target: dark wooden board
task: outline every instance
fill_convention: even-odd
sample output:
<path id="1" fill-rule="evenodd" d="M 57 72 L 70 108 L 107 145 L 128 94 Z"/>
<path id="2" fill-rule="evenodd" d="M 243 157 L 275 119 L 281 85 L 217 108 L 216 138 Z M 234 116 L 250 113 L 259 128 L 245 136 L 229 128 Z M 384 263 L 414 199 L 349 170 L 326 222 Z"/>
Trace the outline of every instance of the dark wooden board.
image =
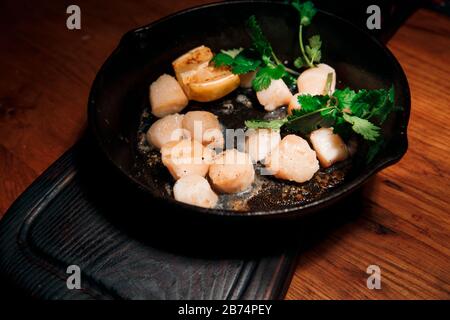
<path id="1" fill-rule="evenodd" d="M 272 299 L 283 298 L 295 265 L 296 247 L 284 245 L 254 251 L 251 255 L 243 246 L 234 246 L 231 233 L 221 244 L 205 238 L 195 244 L 189 240 L 197 238 L 189 233 L 199 233 L 186 222 L 174 221 L 164 226 L 152 218 L 143 226 L 132 225 L 133 215 L 127 210 L 135 210 L 141 215 L 158 215 L 163 208 L 141 207 L 141 204 L 127 205 L 133 198 L 127 196 L 126 191 L 118 202 L 122 202 L 123 206 L 110 197 L 110 189 L 120 189 L 113 178 L 109 178 L 110 171 L 102 170 L 103 162 L 93 160 L 94 151 L 89 148 L 89 144 L 84 141 L 67 152 L 40 177 L 13 205 L 0 223 L 0 275 L 21 292 L 29 296 L 46 299 Z M 82 290 L 67 290 L 66 282 L 68 275 L 65 271 L 69 265 L 78 265 L 81 269 Z M 204 237 L 210 237 L 209 231 L 205 230 Z M 185 226 L 184 231 L 176 227 L 181 225 Z M 158 228 L 168 228 L 159 233 Z M 171 244 L 169 238 L 175 240 Z"/>

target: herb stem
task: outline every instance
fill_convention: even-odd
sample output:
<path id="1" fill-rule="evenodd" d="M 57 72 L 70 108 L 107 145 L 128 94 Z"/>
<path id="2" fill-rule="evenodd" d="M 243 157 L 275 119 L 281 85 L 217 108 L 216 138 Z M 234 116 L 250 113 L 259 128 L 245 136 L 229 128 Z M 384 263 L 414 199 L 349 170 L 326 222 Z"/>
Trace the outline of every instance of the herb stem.
<path id="1" fill-rule="evenodd" d="M 292 69 L 285 66 L 285 68 L 286 72 L 287 72 L 293 75 L 298 76 L 300 75 L 300 73 Z"/>
<path id="2" fill-rule="evenodd" d="M 276 64 L 280 65 L 278 64 L 282 64 L 282 63 L 278 58 L 272 50 L 272 56 L 274 60 L 276 63 Z"/>
<path id="3" fill-rule="evenodd" d="M 298 120 L 301 119 L 308 117 L 312 115 L 323 111 L 330 110 L 335 108 L 335 106 L 328 106 L 311 112 L 303 115 L 302 116 L 294 117 L 296 118 L 287 122 L 293 122 Z"/>
<path id="4" fill-rule="evenodd" d="M 303 26 L 304 25 L 300 24 L 299 31 L 299 38 L 300 48 L 304 59 L 308 66 L 312 68 L 314 65 L 308 58 L 305 51 L 303 43 L 303 35 L 302 37 L 303 31 Z"/>
<path id="5" fill-rule="evenodd" d="M 292 69 L 285 66 L 278 58 L 275 54 L 276 53 L 272 52 L 272 57 L 277 65 L 283 65 L 283 66 L 286 71 L 287 72 L 293 75 L 299 76 L 300 74 L 300 73 Z"/>

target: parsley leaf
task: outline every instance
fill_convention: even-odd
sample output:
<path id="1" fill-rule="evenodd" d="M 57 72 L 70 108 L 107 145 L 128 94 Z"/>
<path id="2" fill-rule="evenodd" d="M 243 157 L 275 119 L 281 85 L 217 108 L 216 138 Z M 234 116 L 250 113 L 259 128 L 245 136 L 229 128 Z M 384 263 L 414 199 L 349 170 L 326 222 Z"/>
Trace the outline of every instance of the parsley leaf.
<path id="1" fill-rule="evenodd" d="M 329 96 L 312 96 L 308 94 L 309 95 L 299 95 L 298 97 L 298 101 L 301 106 L 301 109 L 297 110 L 292 110 L 296 112 L 293 114 L 301 115 L 312 112 L 316 111 L 324 107 L 329 99 Z"/>
<path id="2" fill-rule="evenodd" d="M 247 57 L 241 54 L 239 54 L 235 57 L 234 62 L 232 68 L 232 72 L 235 74 L 244 74 L 249 72 L 254 71 L 259 67 L 261 63 L 259 60 L 255 60 Z"/>
<path id="3" fill-rule="evenodd" d="M 286 117 L 282 119 L 270 120 L 249 120 L 245 121 L 245 124 L 247 128 L 252 129 L 264 128 L 266 129 L 279 130 L 287 121 Z"/>
<path id="4" fill-rule="evenodd" d="M 336 90 L 334 94 L 340 101 L 341 105 L 344 104 L 343 108 L 349 108 L 353 116 L 355 116 L 366 119 L 377 119 L 380 124 L 384 123 L 390 113 L 395 110 L 394 101 L 394 89 L 392 86 L 389 90 L 381 89 L 371 90 L 361 89 L 357 94 L 348 89 L 344 92 Z"/>
<path id="5" fill-rule="evenodd" d="M 313 18 L 317 12 L 312 2 L 310 1 L 309 1 L 302 3 L 298 0 L 294 0 L 293 2 L 292 0 L 292 6 L 299 12 L 300 18 L 300 24 L 304 26 L 308 26 L 310 25 Z"/>
<path id="6" fill-rule="evenodd" d="M 259 60 L 255 60 L 246 56 L 241 52 L 234 57 L 225 52 L 227 51 L 223 51 L 215 55 L 212 61 L 217 67 L 227 66 L 231 67 L 232 72 L 235 74 L 244 74 L 249 72 L 254 71 L 258 68 L 261 63 Z M 234 54 L 235 52 L 231 53 Z"/>
<path id="7" fill-rule="evenodd" d="M 311 63 L 319 63 L 321 59 L 321 47 L 322 43 L 319 35 L 315 35 L 308 39 L 309 44 L 305 48 L 307 54 Z"/>
<path id="8" fill-rule="evenodd" d="M 218 67 L 228 66 L 232 66 L 234 61 L 234 58 L 228 54 L 226 53 L 221 52 L 221 53 L 216 54 L 211 61 Z"/>
<path id="9" fill-rule="evenodd" d="M 351 111 L 352 102 L 356 95 L 355 91 L 348 88 L 346 88 L 342 90 L 337 89 L 333 94 L 333 96 L 334 96 L 338 99 L 340 108 L 342 110 L 346 109 Z"/>
<path id="10" fill-rule="evenodd" d="M 352 130 L 361 135 L 365 140 L 374 141 L 379 137 L 380 133 L 379 134 L 380 128 L 381 127 L 378 127 L 373 124 L 369 121 L 365 119 L 360 118 L 356 116 L 351 116 L 345 113 L 343 113 L 343 119 L 349 123 L 352 124 Z"/>
<path id="11" fill-rule="evenodd" d="M 307 64 L 303 58 L 299 56 L 300 57 L 297 57 L 294 61 L 294 66 L 299 69 L 307 65 Z"/>
<path id="12" fill-rule="evenodd" d="M 378 119 L 381 124 L 386 120 L 388 116 L 394 108 L 394 88 L 393 85 L 387 93 L 385 90 L 380 94 L 381 96 L 379 100 L 379 104 L 374 106 L 373 107 L 371 113 L 371 117 L 374 117 Z"/>
<path id="13" fill-rule="evenodd" d="M 262 56 L 270 57 L 273 53 L 272 47 L 270 43 L 264 35 L 260 26 L 257 21 L 255 16 L 253 15 L 248 19 L 247 23 L 250 33 L 250 35 L 254 49 Z"/>
<path id="14" fill-rule="evenodd" d="M 275 67 L 271 67 L 267 66 L 267 67 L 260 68 L 255 77 L 253 80 L 252 85 L 255 91 L 260 91 L 268 88 L 269 87 L 272 80 L 276 80 L 280 79 L 287 74 L 286 73 L 286 72 L 283 66 L 284 65 L 278 65 Z"/>

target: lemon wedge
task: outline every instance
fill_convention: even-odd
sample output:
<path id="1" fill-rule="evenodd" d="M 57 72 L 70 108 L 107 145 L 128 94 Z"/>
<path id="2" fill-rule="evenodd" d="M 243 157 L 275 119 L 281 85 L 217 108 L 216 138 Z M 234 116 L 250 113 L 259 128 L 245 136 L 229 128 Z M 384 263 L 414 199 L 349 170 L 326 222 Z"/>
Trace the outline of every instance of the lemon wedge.
<path id="1" fill-rule="evenodd" d="M 229 68 L 225 67 L 218 68 L 210 65 L 210 62 L 213 57 L 211 49 L 205 46 L 201 46 L 191 50 L 177 59 L 172 63 L 176 77 L 181 86 L 189 99 L 201 102 L 207 102 L 219 99 L 236 89 L 240 85 L 240 80 L 239 76 L 232 73 Z"/>

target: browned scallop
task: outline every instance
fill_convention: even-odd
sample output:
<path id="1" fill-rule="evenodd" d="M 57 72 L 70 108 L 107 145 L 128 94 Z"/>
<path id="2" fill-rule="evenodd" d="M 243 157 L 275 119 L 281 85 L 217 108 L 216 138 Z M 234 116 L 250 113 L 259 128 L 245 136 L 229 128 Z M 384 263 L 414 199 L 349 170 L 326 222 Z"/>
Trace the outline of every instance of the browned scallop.
<path id="1" fill-rule="evenodd" d="M 332 80 L 330 88 L 330 92 L 334 92 L 336 83 L 336 73 L 333 68 L 326 64 L 318 64 L 316 67 L 310 68 L 301 73 L 297 80 L 298 90 L 300 94 L 319 95 L 329 94 L 326 92 L 326 86 L 328 74 L 331 73 L 332 75 Z"/>
<path id="2" fill-rule="evenodd" d="M 265 163 L 266 167 L 275 177 L 286 180 L 302 183 L 310 180 L 319 169 L 319 163 L 316 157 L 316 152 L 311 149 L 307 141 L 296 135 L 287 135 L 282 140 L 278 146 L 274 149 L 266 159 Z"/>
<path id="3" fill-rule="evenodd" d="M 216 190 L 223 193 L 237 193 L 245 190 L 249 188 L 254 180 L 255 174 L 251 158 L 248 154 L 240 152 L 235 149 L 228 149 L 217 156 L 214 160 L 210 167 L 209 173 L 209 177 L 214 188 Z"/>
<path id="4" fill-rule="evenodd" d="M 292 98 L 292 94 L 287 86 L 282 79 L 277 80 L 272 80 L 269 87 L 256 93 L 259 103 L 264 106 L 265 111 L 272 111 L 284 105 L 288 105 Z"/>
<path id="5" fill-rule="evenodd" d="M 321 128 L 314 131 L 310 134 L 310 140 L 313 147 L 316 152 L 318 158 L 322 167 L 328 167 L 339 161 L 342 161 L 348 158 L 349 154 L 348 150 L 346 145 L 342 139 L 339 135 L 334 133 L 332 128 Z"/>
<path id="6" fill-rule="evenodd" d="M 205 147 L 200 143 L 194 140 L 188 139 L 177 141 L 173 141 L 166 144 L 161 148 L 161 155 L 162 161 L 174 178 L 174 179 L 178 179 L 184 176 L 195 175 L 206 176 L 214 155 L 214 152 L 210 149 Z"/>
<path id="7" fill-rule="evenodd" d="M 251 129 L 246 132 L 246 151 L 250 156 L 254 162 L 260 161 L 266 158 L 267 155 L 280 143 L 281 139 L 280 132 L 278 131 L 266 129 L 259 129 L 255 130 Z"/>
<path id="8" fill-rule="evenodd" d="M 150 85 L 149 94 L 151 108 L 151 112 L 157 117 L 163 117 L 170 114 L 177 113 L 184 109 L 188 104 L 188 99 L 185 94 L 183 90 L 177 80 L 173 77 L 164 73 L 163 75 Z"/>
<path id="9" fill-rule="evenodd" d="M 159 149 L 165 144 L 172 141 L 178 141 L 182 139 L 190 137 L 190 132 L 187 130 L 182 128 L 182 121 L 184 116 L 179 114 L 174 114 L 172 115 L 168 115 L 154 122 L 147 132 L 146 135 L 147 141 L 154 146 Z"/>
<path id="10" fill-rule="evenodd" d="M 223 148 L 224 142 L 220 124 L 218 120 L 217 116 L 210 112 L 204 111 L 191 111 L 186 113 L 183 119 L 182 124 L 183 128 L 189 131 L 192 138 L 206 146 L 208 145 L 214 148 Z"/>
<path id="11" fill-rule="evenodd" d="M 207 208 L 211 208 L 215 207 L 218 201 L 218 197 L 216 193 L 215 194 L 208 182 L 203 176 L 195 175 L 189 175 L 180 178 L 175 184 L 173 188 L 174 198 L 178 201 L 189 204 L 201 207 Z"/>

